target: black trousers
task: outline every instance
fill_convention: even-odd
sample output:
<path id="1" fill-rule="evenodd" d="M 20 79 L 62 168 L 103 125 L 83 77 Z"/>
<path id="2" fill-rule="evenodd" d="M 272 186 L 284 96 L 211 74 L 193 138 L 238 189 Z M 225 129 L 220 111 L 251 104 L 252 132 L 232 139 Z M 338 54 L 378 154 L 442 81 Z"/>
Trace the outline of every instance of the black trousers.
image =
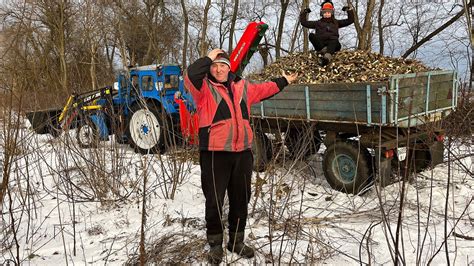
<path id="1" fill-rule="evenodd" d="M 201 181 L 202 189 L 206 200 L 205 209 L 205 215 L 207 234 L 210 235 L 223 233 L 224 227 L 222 220 L 223 211 L 222 210 L 226 190 L 227 191 L 229 202 L 229 212 L 228 217 L 229 229 L 229 233 L 243 232 L 245 228 L 248 211 L 248 204 L 250 200 L 251 192 L 251 179 L 253 163 L 253 159 L 252 152 L 249 150 L 241 152 L 227 152 L 205 151 L 200 151 Z"/>
<path id="2" fill-rule="evenodd" d="M 319 51 L 325 47 L 327 47 L 327 52 L 331 54 L 333 54 L 336 52 L 341 50 L 341 45 L 339 41 L 337 40 L 322 40 L 319 38 L 317 38 L 316 34 L 312 33 L 309 34 L 309 39 L 313 46 L 316 51 Z"/>

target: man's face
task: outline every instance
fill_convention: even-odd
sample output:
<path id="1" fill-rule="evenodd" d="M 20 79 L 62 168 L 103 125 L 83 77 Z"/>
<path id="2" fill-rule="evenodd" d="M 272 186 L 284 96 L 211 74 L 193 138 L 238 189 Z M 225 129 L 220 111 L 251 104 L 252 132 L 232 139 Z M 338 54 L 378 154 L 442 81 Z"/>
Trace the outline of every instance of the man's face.
<path id="1" fill-rule="evenodd" d="M 229 74 L 230 69 L 228 65 L 224 63 L 216 62 L 218 63 L 212 63 L 210 70 L 211 75 L 219 82 L 226 82 L 228 77 L 228 72 Z"/>
<path id="2" fill-rule="evenodd" d="M 332 14 L 330 13 L 332 12 L 327 11 L 323 12 L 323 17 L 326 18 L 331 18 Z"/>

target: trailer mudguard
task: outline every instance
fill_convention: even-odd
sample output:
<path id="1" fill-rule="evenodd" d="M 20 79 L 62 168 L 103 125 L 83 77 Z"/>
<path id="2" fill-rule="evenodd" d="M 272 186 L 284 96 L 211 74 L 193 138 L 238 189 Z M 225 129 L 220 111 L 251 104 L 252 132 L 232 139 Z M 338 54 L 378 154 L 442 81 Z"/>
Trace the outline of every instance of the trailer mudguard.
<path id="1" fill-rule="evenodd" d="M 429 147 L 431 159 L 431 167 L 433 167 L 439 164 L 443 163 L 444 155 L 444 145 L 442 141 L 434 141 Z"/>
<path id="2" fill-rule="evenodd" d="M 377 171 L 376 178 L 378 184 L 383 187 L 387 186 L 393 183 L 392 177 L 391 176 L 392 168 L 391 163 L 392 165 L 392 159 L 394 158 L 385 158 L 385 156 L 383 156 L 383 153 L 380 148 L 375 149 L 375 151 L 376 156 L 374 157 L 375 162 Z"/>

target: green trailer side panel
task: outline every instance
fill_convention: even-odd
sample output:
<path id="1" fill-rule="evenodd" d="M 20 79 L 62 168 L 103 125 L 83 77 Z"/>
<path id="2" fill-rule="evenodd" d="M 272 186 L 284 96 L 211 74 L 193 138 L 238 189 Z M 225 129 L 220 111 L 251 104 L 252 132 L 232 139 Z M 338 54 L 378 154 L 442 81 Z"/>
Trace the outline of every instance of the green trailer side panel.
<path id="1" fill-rule="evenodd" d="M 372 123 L 380 123 L 382 106 L 381 101 L 381 96 L 377 91 L 383 87 L 387 88 L 389 84 L 382 82 L 377 83 L 347 83 L 325 84 L 301 84 L 288 86 L 285 90 L 263 103 L 264 116 L 273 117 L 296 118 L 298 119 L 307 118 L 308 109 L 306 105 L 305 91 L 307 88 L 309 95 L 309 109 L 311 120 L 338 121 L 368 123 L 369 119 Z M 367 110 L 367 85 L 371 85 L 370 94 L 371 111 L 369 116 Z M 254 105 L 251 110 L 253 115 L 262 115 L 261 110 L 261 105 Z M 385 110 L 387 116 L 388 115 L 387 110 Z"/>
<path id="2" fill-rule="evenodd" d="M 453 72 L 424 72 L 414 76 L 399 76 L 398 99 L 398 118 L 401 119 L 405 118 L 414 114 L 419 114 L 431 112 L 439 109 L 443 109 L 451 107 L 453 94 L 452 92 L 453 86 Z"/>
<path id="3" fill-rule="evenodd" d="M 455 108 L 456 102 L 453 98 L 456 94 L 455 75 L 454 71 L 433 71 L 429 72 L 396 75 L 392 76 L 389 82 L 361 83 L 304 84 L 291 85 L 275 96 L 259 104 L 252 106 L 251 112 L 253 116 L 273 118 L 300 119 L 324 122 L 338 122 L 389 126 L 412 127 L 439 120 L 444 117 Z"/>

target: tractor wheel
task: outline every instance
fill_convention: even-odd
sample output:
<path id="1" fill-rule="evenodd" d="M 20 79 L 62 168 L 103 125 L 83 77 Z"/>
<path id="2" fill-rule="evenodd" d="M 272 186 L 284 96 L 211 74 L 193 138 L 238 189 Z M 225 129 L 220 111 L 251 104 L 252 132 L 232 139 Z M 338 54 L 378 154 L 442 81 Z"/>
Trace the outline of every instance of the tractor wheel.
<path id="1" fill-rule="evenodd" d="M 371 158 L 369 153 L 366 148 L 358 146 L 356 142 L 348 141 L 337 141 L 337 142 L 329 146 L 325 152 L 323 160 L 323 169 L 325 177 L 332 188 L 350 194 L 356 194 L 368 187 L 370 185 L 372 177 Z"/>
<path id="2" fill-rule="evenodd" d="M 307 131 L 300 131 L 295 128 L 291 128 L 285 138 L 285 143 L 289 151 L 290 158 L 295 159 L 302 155 L 305 158 L 313 154 L 315 154 L 319 151 L 321 143 L 321 137 L 319 131 L 315 130 L 311 132 Z"/>
<path id="3" fill-rule="evenodd" d="M 253 167 L 254 171 L 261 172 L 265 171 L 268 165 L 272 158 L 273 151 L 271 143 L 267 136 L 263 132 L 255 131 L 254 134 L 254 139 L 252 145 L 252 152 L 254 156 Z"/>
<path id="4" fill-rule="evenodd" d="M 164 153 L 166 149 L 165 142 L 166 126 L 163 120 L 163 116 L 154 105 L 147 108 L 142 107 L 137 104 L 135 104 L 131 109 L 127 127 L 127 136 L 131 147 L 142 154 Z"/>
<path id="5" fill-rule="evenodd" d="M 95 123 L 89 118 L 84 118 L 84 119 L 79 125 L 77 129 L 77 133 L 76 135 L 77 141 L 80 147 L 83 148 L 95 148 L 97 147 L 100 140 L 99 129 Z"/>

